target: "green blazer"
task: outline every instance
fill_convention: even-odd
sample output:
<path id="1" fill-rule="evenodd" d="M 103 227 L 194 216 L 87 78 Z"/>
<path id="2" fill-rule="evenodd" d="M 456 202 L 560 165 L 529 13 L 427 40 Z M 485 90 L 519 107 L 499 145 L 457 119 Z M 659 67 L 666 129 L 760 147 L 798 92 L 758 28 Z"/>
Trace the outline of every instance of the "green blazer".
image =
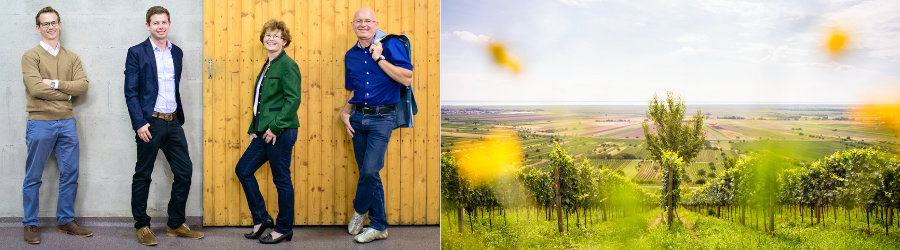
<path id="1" fill-rule="evenodd" d="M 248 134 L 254 134 L 258 132 L 264 132 L 268 129 L 278 137 L 284 129 L 300 127 L 297 112 L 301 102 L 301 76 L 298 66 L 283 50 L 280 55 L 273 59 L 261 85 L 258 103 L 258 109 L 248 130 Z M 265 63 L 258 76 L 254 82 L 251 97 L 255 97 L 256 87 L 265 68 Z"/>

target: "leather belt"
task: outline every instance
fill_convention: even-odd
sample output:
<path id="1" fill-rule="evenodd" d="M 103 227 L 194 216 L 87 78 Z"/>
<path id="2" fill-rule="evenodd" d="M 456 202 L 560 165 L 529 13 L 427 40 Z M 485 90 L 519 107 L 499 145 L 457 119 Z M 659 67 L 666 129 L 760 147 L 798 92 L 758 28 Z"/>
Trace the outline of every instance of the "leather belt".
<path id="1" fill-rule="evenodd" d="M 175 112 L 171 113 L 161 113 L 154 111 L 152 115 L 152 117 L 154 117 L 162 119 L 168 121 L 175 119 Z"/>
<path id="2" fill-rule="evenodd" d="M 364 114 L 380 114 L 389 112 L 394 110 L 395 106 L 395 105 L 391 104 L 393 105 L 372 106 L 357 106 L 356 105 L 355 110 Z"/>

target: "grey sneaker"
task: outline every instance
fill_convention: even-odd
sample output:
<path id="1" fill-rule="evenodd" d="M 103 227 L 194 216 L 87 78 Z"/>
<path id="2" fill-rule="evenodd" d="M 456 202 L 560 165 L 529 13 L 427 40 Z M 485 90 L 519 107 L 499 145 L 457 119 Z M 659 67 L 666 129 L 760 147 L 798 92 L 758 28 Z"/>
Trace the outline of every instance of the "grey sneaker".
<path id="1" fill-rule="evenodd" d="M 357 242 L 364 243 L 370 242 L 379 239 L 379 240 L 386 239 L 388 236 L 387 228 L 383 231 L 379 231 L 371 228 L 366 228 L 362 233 L 358 235 L 354 238 Z"/>
<path id="2" fill-rule="evenodd" d="M 361 214 L 355 211 L 348 225 L 348 230 L 351 235 L 355 235 L 359 234 L 362 229 L 364 221 L 365 221 L 365 214 Z"/>

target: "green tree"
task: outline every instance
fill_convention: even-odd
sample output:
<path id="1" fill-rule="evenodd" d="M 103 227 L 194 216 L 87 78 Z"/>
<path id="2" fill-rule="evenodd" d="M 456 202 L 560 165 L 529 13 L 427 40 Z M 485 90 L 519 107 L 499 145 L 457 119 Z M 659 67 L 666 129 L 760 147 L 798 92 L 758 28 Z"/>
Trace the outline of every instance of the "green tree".
<path id="1" fill-rule="evenodd" d="M 681 191 L 680 187 L 681 181 L 679 177 L 683 175 L 684 169 L 684 162 L 674 152 L 664 151 L 663 157 L 660 164 L 667 169 L 663 174 L 663 182 L 666 186 L 661 189 L 661 193 L 660 202 L 661 206 L 665 208 L 667 212 L 667 220 L 670 231 L 672 226 L 674 217 L 673 215 L 674 209 L 679 203 L 681 195 L 680 196 Z"/>
<path id="2" fill-rule="evenodd" d="M 675 98 L 673 92 L 668 92 L 666 100 L 659 100 L 655 92 L 646 112 L 646 118 L 642 123 L 645 139 L 645 144 L 651 158 L 662 166 L 666 167 L 663 180 L 664 187 L 662 200 L 667 204 L 663 204 L 668 210 L 669 227 L 671 231 L 672 218 L 675 207 L 679 202 L 679 196 L 672 193 L 677 194 L 678 185 L 681 181 L 682 174 L 673 172 L 680 171 L 682 165 L 699 154 L 705 140 L 707 133 L 703 128 L 704 117 L 699 109 L 692 119 L 685 121 L 686 105 L 681 97 Z M 651 131 L 649 122 L 653 122 L 655 131 Z"/>
<path id="3" fill-rule="evenodd" d="M 662 161 L 663 151 L 670 151 L 675 153 L 678 157 L 687 161 L 696 157 L 699 153 L 705 140 L 707 133 L 703 128 L 704 117 L 700 114 L 702 110 L 698 109 L 696 114 L 689 120 L 685 121 L 685 115 L 686 109 L 685 104 L 681 97 L 675 98 L 672 92 L 668 92 L 668 96 L 665 101 L 659 100 L 654 92 L 654 98 L 649 102 L 649 106 L 646 112 L 647 119 L 642 122 L 643 131 L 645 136 L 646 146 L 651 155 L 651 159 L 658 162 Z M 651 130 L 649 122 L 652 121 L 655 126 L 655 133 Z"/>

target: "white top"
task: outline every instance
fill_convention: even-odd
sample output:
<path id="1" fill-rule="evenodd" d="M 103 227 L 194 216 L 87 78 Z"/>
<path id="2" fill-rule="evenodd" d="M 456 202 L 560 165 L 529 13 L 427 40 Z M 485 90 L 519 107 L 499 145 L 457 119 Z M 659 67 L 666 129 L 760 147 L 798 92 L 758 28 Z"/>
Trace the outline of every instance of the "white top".
<path id="1" fill-rule="evenodd" d="M 176 111 L 177 107 L 177 103 L 175 97 L 176 90 L 175 87 L 175 71 L 173 57 L 171 51 L 173 44 L 168 40 L 166 40 L 166 48 L 157 47 L 155 43 L 151 42 L 155 58 L 157 72 L 158 94 L 154 109 L 154 111 L 162 113 L 172 113 Z"/>
<path id="2" fill-rule="evenodd" d="M 259 111 L 258 108 L 260 91 L 262 86 L 262 82 L 265 78 L 265 76 L 267 72 L 267 68 L 265 69 L 264 69 L 263 73 L 259 79 L 259 80 L 256 86 L 253 108 L 254 116 L 255 116 L 259 115 Z"/>
<path id="3" fill-rule="evenodd" d="M 54 57 L 58 55 L 59 52 L 61 47 L 61 43 L 58 43 L 56 48 L 51 48 L 51 46 L 47 44 L 42 41 L 40 41 L 40 45 L 52 55 L 54 56 Z"/>

